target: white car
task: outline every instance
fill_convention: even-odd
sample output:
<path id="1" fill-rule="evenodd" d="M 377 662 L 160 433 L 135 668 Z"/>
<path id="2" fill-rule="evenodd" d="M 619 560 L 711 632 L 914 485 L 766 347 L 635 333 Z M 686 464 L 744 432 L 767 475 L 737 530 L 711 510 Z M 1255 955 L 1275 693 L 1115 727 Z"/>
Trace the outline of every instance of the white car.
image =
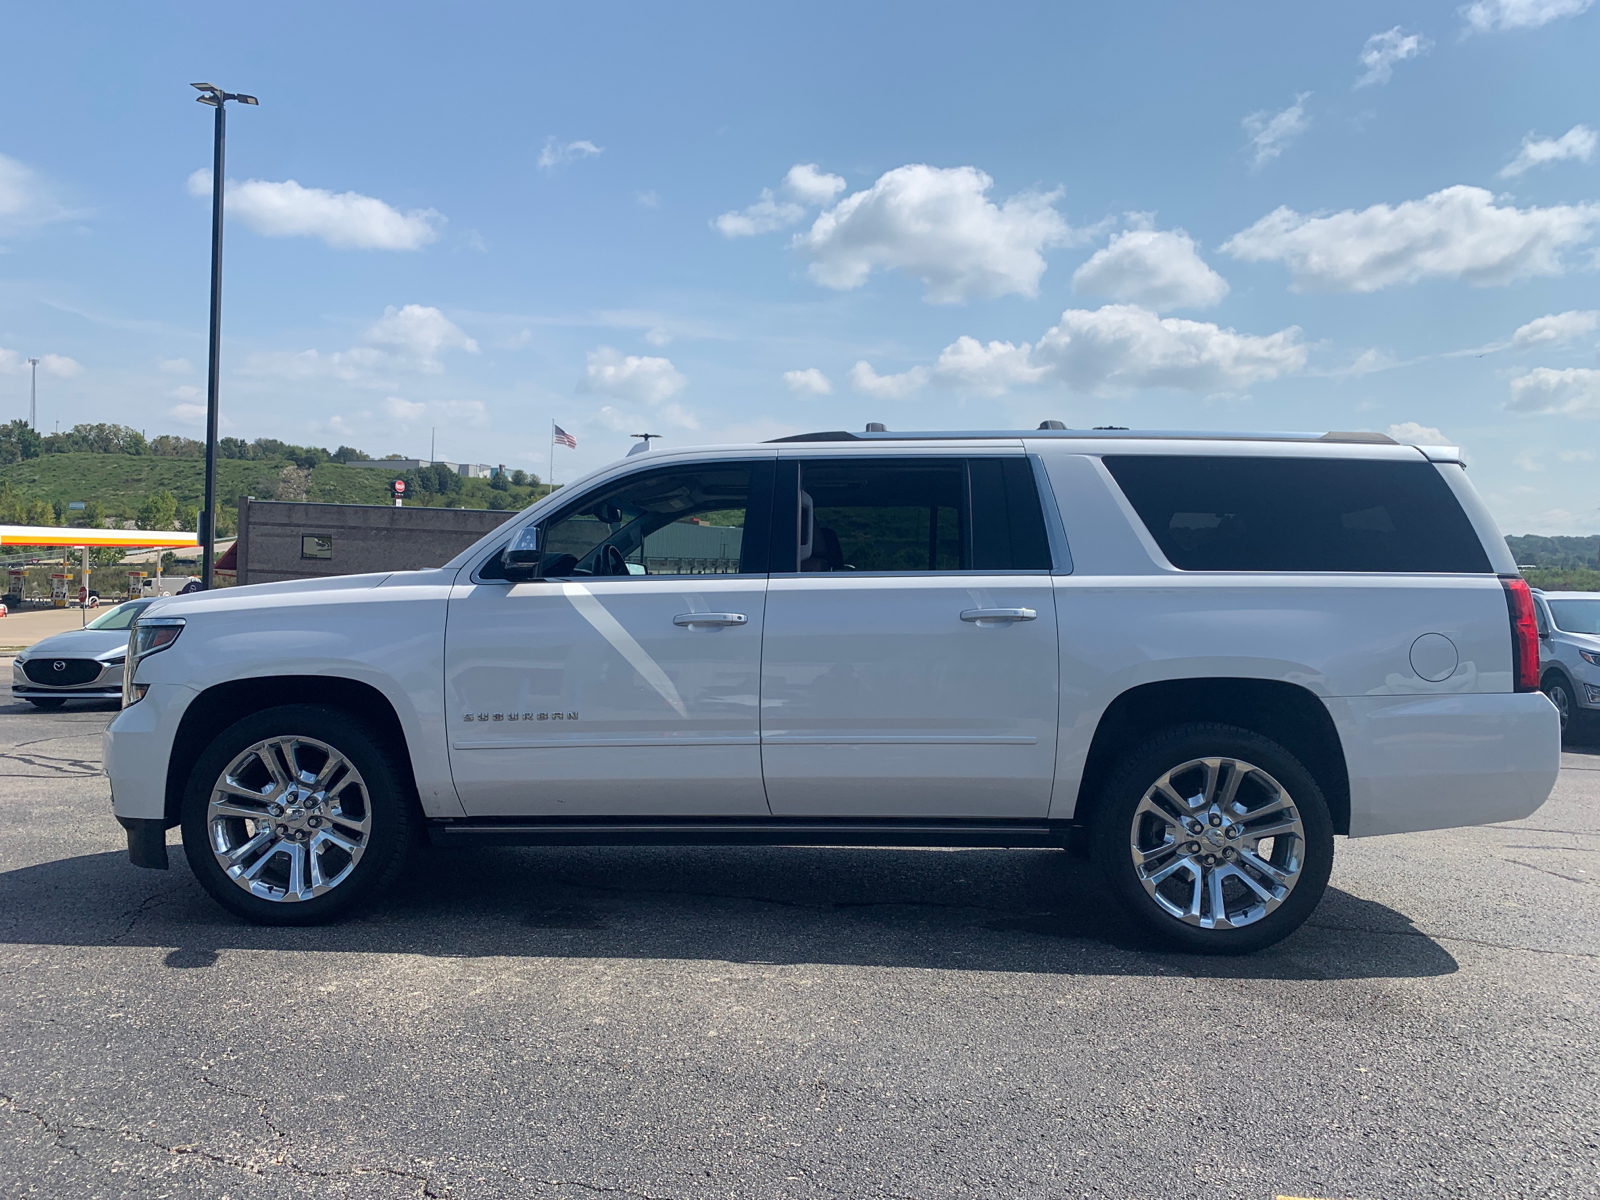
<path id="1" fill-rule="evenodd" d="M 1299 926 L 1322 897 L 1334 839 L 1520 819 L 1543 803 L 1559 771 L 1559 716 L 1540 690 L 1532 598 L 1454 449 L 1401 446 L 1378 434 L 1230 435 L 1073 431 L 1050 422 L 1029 432 L 813 434 L 759 445 L 648 453 L 610 465 L 550 496 L 438 569 L 255 586 L 157 601 L 132 635 L 125 707 L 106 734 L 105 764 L 135 864 L 166 866 L 164 830 L 181 824 L 186 855 L 201 883 L 234 914 L 262 923 L 316 923 L 373 896 L 399 872 L 417 836 L 443 844 L 728 843 L 1089 848 L 1111 893 L 1169 945 L 1228 954 L 1272 944 Z"/>

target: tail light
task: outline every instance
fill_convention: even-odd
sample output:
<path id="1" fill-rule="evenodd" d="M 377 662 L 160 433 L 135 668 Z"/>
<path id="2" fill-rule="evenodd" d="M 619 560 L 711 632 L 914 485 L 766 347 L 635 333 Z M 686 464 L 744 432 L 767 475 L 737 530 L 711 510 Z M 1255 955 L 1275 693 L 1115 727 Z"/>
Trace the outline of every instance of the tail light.
<path id="1" fill-rule="evenodd" d="M 1536 692 L 1540 686 L 1540 646 L 1533 602 L 1528 584 L 1520 577 L 1501 576 L 1506 597 L 1512 637 L 1514 692 Z"/>

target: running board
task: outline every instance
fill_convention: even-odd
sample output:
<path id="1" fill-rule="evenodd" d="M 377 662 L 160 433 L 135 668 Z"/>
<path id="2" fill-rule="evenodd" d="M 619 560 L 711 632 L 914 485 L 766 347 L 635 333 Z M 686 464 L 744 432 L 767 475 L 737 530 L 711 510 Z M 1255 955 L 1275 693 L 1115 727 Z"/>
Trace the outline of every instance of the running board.
<path id="1" fill-rule="evenodd" d="M 639 818 L 466 820 L 429 823 L 428 838 L 436 846 L 470 843 L 533 846 L 593 845 L 739 845 L 1060 848 L 1067 842 L 1068 824 L 1033 821 L 792 819 L 775 817 L 739 819 L 659 819 Z"/>

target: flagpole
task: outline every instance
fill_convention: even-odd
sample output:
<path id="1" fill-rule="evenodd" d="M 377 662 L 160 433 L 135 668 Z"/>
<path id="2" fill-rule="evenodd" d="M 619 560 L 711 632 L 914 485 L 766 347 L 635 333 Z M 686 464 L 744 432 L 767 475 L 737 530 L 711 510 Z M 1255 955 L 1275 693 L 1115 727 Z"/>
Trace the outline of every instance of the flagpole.
<path id="1" fill-rule="evenodd" d="M 554 490 L 554 461 L 555 457 L 554 453 L 555 437 L 554 439 L 555 423 L 552 418 L 551 422 L 550 441 L 550 461 L 549 484 L 552 491 Z"/>

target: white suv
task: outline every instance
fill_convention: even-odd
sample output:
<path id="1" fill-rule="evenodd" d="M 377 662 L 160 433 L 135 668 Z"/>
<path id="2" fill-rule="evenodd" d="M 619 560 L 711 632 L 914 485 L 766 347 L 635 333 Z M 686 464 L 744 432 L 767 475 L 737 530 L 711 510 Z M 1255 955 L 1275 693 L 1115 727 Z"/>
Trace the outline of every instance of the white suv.
<path id="1" fill-rule="evenodd" d="M 1532 597 L 1453 449 L 1404 447 L 1376 434 L 1230 435 L 1073 431 L 1050 422 L 1031 432 L 813 434 L 758 445 L 651 453 L 615 463 L 549 496 L 439 569 L 256 586 L 161 600 L 141 616 L 131 640 L 125 708 L 106 733 L 105 764 L 135 864 L 165 867 L 165 829 L 181 824 L 188 862 L 213 897 L 242 918 L 265 923 L 315 923 L 371 897 L 398 873 L 413 842 L 531 844 L 651 843 L 1068 847 L 1091 851 L 1110 891 L 1163 940 L 1191 951 L 1234 953 L 1274 943 L 1307 919 L 1329 879 L 1335 834 L 1366 836 L 1522 818 L 1544 802 L 1559 769 L 1558 713 L 1541 691 Z"/>

